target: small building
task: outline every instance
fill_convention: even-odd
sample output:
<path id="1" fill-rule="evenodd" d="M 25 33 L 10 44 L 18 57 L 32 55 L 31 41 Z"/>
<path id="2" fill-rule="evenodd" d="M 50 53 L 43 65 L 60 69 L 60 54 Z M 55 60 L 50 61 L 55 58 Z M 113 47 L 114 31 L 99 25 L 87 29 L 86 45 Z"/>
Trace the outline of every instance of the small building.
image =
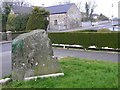
<path id="1" fill-rule="evenodd" d="M 82 26 L 81 21 L 82 16 L 81 18 L 81 13 L 80 11 L 74 3 L 70 3 L 70 4 L 57 5 L 48 7 L 44 7 L 46 10 L 50 12 L 49 21 L 48 29 L 51 30 L 59 30 L 70 29 L 80 27 Z M 34 7 L 27 7 L 17 6 L 13 6 L 12 10 L 11 11 L 12 14 L 17 14 L 15 15 L 20 14 L 30 14 L 33 8 Z"/>
<path id="2" fill-rule="evenodd" d="M 93 19 L 98 19 L 100 15 L 99 15 L 95 13 L 93 14 L 92 15 Z"/>
<path id="3" fill-rule="evenodd" d="M 49 22 L 50 21 L 48 28 L 48 29 L 53 30 L 59 30 L 70 29 L 80 27 L 82 26 L 81 21 L 82 16 L 81 18 L 81 12 L 80 11 L 74 3 L 72 3 L 70 4 L 57 5 L 55 6 L 45 7 L 50 13 L 49 20 L 50 18 Z"/>

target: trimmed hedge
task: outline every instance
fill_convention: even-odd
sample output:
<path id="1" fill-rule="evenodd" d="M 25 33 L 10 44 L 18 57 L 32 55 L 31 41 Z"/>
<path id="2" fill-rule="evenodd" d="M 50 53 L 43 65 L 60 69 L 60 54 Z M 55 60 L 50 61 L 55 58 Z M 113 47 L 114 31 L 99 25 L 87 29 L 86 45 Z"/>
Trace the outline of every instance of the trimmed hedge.
<path id="1" fill-rule="evenodd" d="M 16 32 L 12 32 L 12 39 L 14 39 L 21 34 L 29 32 L 30 31 L 18 31 Z"/>
<path id="2" fill-rule="evenodd" d="M 120 48 L 120 39 L 118 39 L 120 35 L 120 33 L 84 33 L 86 32 L 82 33 L 82 32 L 77 33 L 73 32 L 75 33 L 49 33 L 49 38 L 51 39 L 52 43 L 59 44 L 68 44 L 72 45 L 74 44 L 78 45 L 82 45 L 84 49 L 85 47 L 86 49 L 90 46 L 94 46 L 93 45 L 99 48 L 103 47 L 116 48 Z"/>
<path id="3" fill-rule="evenodd" d="M 105 33 L 104 31 L 104 33 L 90 32 L 69 32 L 65 33 L 48 33 L 49 38 L 51 39 L 52 43 L 57 44 L 67 44 L 74 45 L 74 44 L 78 45 L 82 45 L 84 49 L 85 48 L 87 49 L 88 47 L 93 45 L 97 47 L 98 48 L 104 47 L 115 48 L 120 48 L 120 40 L 119 35 L 120 37 L 120 32 Z M 13 39 L 17 36 L 23 33 L 26 33 L 26 30 L 25 32 L 21 31 L 23 32 L 16 32 L 12 33 L 12 37 Z"/>

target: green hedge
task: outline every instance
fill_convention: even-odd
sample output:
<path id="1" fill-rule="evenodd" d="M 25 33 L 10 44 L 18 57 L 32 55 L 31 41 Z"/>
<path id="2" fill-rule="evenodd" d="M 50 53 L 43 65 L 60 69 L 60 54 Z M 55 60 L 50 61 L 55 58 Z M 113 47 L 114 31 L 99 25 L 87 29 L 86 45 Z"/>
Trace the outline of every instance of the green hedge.
<path id="1" fill-rule="evenodd" d="M 82 47 L 87 49 L 88 47 L 93 45 L 99 48 L 103 47 L 116 48 L 120 48 L 120 39 L 118 39 L 119 37 L 117 36 L 120 36 L 120 33 L 84 33 L 86 32 L 82 33 L 82 32 L 77 33 L 73 32 L 75 33 L 49 33 L 49 38 L 51 39 L 52 43 L 59 44 L 68 44 L 72 45 L 75 44 L 84 46 Z"/>
<path id="2" fill-rule="evenodd" d="M 87 49 L 88 47 L 93 45 L 99 48 L 103 47 L 116 48 L 120 48 L 120 40 L 119 35 L 120 37 L 120 32 L 114 33 L 116 32 L 109 33 L 105 33 L 89 32 L 70 32 L 68 33 L 48 33 L 49 38 L 51 39 L 52 43 L 59 44 L 68 44 L 72 45 L 75 44 L 84 46 L 82 47 Z M 20 34 L 25 33 L 27 32 L 25 31 L 26 32 L 21 31 L 23 32 L 14 32 L 12 33 L 12 37 L 13 39 Z"/>

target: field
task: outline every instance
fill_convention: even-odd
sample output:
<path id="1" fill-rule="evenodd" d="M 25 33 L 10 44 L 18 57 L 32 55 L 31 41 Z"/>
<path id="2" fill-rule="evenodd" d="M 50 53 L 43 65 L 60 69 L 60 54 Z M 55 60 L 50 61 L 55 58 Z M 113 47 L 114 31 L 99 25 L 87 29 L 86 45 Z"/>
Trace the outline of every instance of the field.
<path id="1" fill-rule="evenodd" d="M 59 61 L 61 65 L 61 67 L 65 75 L 66 76 L 60 77 L 54 77 L 43 79 L 38 78 L 37 80 L 25 81 L 15 81 L 11 82 L 6 85 L 2 86 L 5 88 L 117 88 L 118 86 L 118 64 L 114 62 L 107 62 L 96 60 L 78 59 L 80 58 L 78 58 L 67 57 L 60 60 Z"/>

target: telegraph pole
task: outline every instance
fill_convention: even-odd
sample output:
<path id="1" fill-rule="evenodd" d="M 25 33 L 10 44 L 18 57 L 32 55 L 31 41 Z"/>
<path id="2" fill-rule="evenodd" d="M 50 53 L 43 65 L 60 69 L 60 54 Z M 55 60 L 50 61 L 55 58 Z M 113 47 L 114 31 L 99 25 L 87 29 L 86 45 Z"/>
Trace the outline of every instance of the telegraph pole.
<path id="1" fill-rule="evenodd" d="M 112 14 L 111 19 L 112 17 L 112 23 L 111 21 L 112 24 L 113 30 L 114 32 L 114 27 L 113 24 L 114 26 L 113 21 L 113 16 L 114 18 L 113 13 L 113 8 L 114 6 L 112 2 Z"/>

